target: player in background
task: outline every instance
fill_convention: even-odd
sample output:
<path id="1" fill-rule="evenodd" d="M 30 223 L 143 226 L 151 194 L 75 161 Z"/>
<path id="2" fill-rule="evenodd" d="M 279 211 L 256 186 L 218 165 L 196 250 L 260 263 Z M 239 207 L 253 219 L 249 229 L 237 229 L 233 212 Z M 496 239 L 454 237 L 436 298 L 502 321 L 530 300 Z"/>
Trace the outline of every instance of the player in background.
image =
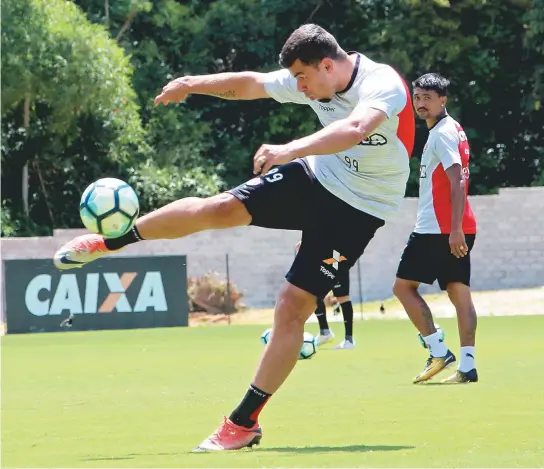
<path id="1" fill-rule="evenodd" d="M 398 211 L 404 197 L 415 133 L 415 124 L 409 89 L 397 72 L 389 66 L 375 62 L 359 52 L 345 52 L 331 34 L 315 24 L 306 24 L 294 31 L 284 44 L 279 59 L 282 69 L 270 73 L 242 72 L 180 77 L 167 84 L 155 99 L 155 105 L 181 102 L 190 94 L 205 94 L 227 99 L 252 99 L 272 98 L 282 103 L 295 103 L 310 106 L 323 126 L 319 131 L 288 143 L 279 145 L 262 144 L 253 157 L 254 178 L 230 191 L 208 198 L 188 197 L 171 203 L 139 218 L 131 230 L 119 238 L 107 239 L 92 233 L 77 237 L 59 249 L 54 257 L 55 265 L 62 270 L 78 267 L 141 240 L 180 238 L 200 231 L 250 225 L 273 229 L 302 230 L 302 244 L 287 275 L 276 302 L 272 335 L 244 398 L 220 427 L 197 447 L 197 451 L 236 450 L 259 443 L 263 434 L 257 419 L 262 409 L 287 378 L 296 364 L 302 343 L 305 322 L 315 309 L 317 297 L 324 297 L 332 288 L 339 273 L 350 268 L 361 255 L 377 230 Z M 341 223 L 336 231 L 328 229 L 327 218 L 332 212 Z"/>
<path id="2" fill-rule="evenodd" d="M 457 314 L 460 340 L 460 360 L 457 371 L 442 382 L 451 383 L 465 383 L 479 381 L 475 363 L 475 340 L 477 317 L 470 290 L 471 263 L 470 256 L 476 233 L 476 219 L 467 198 L 468 190 L 470 151 L 466 135 L 459 123 L 449 116 L 446 109 L 449 80 L 435 73 L 428 73 L 413 81 L 413 103 L 418 116 L 425 121 L 430 132 L 421 157 L 419 199 L 416 226 L 401 257 L 393 292 L 401 302 L 414 325 L 421 333 L 430 352 L 430 356 L 423 371 L 415 377 L 414 384 L 426 381 L 456 361 L 454 354 L 446 347 L 435 328 L 431 311 L 418 292 L 419 283 L 431 284 L 437 279 L 441 290 L 446 290 Z"/>
<path id="3" fill-rule="evenodd" d="M 344 320 L 345 334 L 344 340 L 333 349 L 351 349 L 355 348 L 355 341 L 353 337 L 353 306 L 349 295 L 350 287 L 349 271 L 343 270 L 342 273 L 339 273 L 332 289 L 333 295 L 336 299 L 337 303 L 337 307 L 341 310 Z M 318 320 L 320 332 L 317 338 L 318 347 L 334 340 L 335 335 L 328 323 L 325 303 L 323 298 L 317 298 L 317 306 L 314 313 Z M 299 241 L 294 249 L 298 252 L 301 242 Z"/>

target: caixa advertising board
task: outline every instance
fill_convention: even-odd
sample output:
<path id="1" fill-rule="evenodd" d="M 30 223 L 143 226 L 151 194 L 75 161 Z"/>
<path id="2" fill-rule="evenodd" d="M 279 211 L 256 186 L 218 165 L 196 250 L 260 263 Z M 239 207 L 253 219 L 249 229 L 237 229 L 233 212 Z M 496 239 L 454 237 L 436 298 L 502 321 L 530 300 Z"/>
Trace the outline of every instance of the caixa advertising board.
<path id="1" fill-rule="evenodd" d="M 186 256 L 160 256 L 156 257 L 114 257 L 98 260 L 81 268 L 65 271 L 57 270 L 50 259 L 4 260 L 4 292 L 7 333 L 48 332 L 59 331 L 68 325 L 73 330 L 123 329 L 181 326 L 188 326 L 188 309 Z"/>

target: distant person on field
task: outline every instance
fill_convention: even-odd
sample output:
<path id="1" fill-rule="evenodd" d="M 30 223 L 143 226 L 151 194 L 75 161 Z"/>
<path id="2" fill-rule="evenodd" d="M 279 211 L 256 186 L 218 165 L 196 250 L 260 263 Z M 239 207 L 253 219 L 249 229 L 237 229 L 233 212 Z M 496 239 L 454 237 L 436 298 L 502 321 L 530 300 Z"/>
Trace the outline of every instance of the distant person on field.
<path id="1" fill-rule="evenodd" d="M 455 362 L 456 358 L 443 342 L 440 333 L 436 331 L 430 309 L 418 292 L 419 283 L 431 284 L 437 279 L 441 290 L 446 290 L 450 300 L 456 308 L 460 341 L 460 360 L 457 371 L 442 382 L 447 383 L 465 383 L 479 381 L 475 363 L 475 341 L 477 318 L 470 291 L 471 264 L 470 255 L 476 237 L 476 219 L 467 198 L 468 191 L 470 151 L 466 135 L 459 123 L 449 116 L 446 109 L 449 81 L 435 72 L 420 77 L 413 82 L 413 103 L 418 116 L 425 121 L 430 132 L 421 157 L 419 198 L 416 224 L 401 258 L 394 287 L 394 293 L 401 302 L 413 323 L 420 332 L 430 352 L 430 356 L 423 371 L 414 378 L 414 383 L 424 382 Z"/>

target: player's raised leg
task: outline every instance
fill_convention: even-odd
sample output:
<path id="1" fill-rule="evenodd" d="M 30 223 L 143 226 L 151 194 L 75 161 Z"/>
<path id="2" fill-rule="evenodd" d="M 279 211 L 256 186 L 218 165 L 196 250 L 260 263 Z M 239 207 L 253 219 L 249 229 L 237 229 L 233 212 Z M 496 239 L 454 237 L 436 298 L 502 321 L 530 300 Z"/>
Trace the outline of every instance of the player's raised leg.
<path id="1" fill-rule="evenodd" d="M 228 193 L 223 193 L 212 197 L 206 198 L 189 197 L 175 201 L 138 219 L 134 227 L 124 235 L 118 238 L 106 239 L 96 234 L 88 234 L 77 237 L 60 248 L 54 256 L 54 263 L 58 269 L 69 269 L 81 267 L 88 263 L 138 241 L 160 239 L 175 239 L 194 233 L 210 229 L 220 229 L 248 225 L 251 221 L 251 217 L 243 203 L 232 195 Z"/>
<path id="2" fill-rule="evenodd" d="M 196 452 L 205 451 L 212 451 L 233 450 L 258 444 L 262 436 L 262 432 L 258 422 L 259 414 L 273 393 L 277 391 L 293 369 L 297 361 L 303 339 L 304 325 L 316 306 L 316 297 L 286 281 L 275 307 L 274 324 L 270 342 L 266 346 L 251 385 L 240 404 L 214 433 L 204 440 L 195 450 Z"/>

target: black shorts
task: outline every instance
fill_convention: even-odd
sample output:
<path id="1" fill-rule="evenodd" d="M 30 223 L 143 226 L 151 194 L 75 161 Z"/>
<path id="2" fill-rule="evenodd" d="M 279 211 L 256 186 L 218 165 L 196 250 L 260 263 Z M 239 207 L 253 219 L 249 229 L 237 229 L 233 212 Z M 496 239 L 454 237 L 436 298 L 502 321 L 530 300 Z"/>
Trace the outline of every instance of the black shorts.
<path id="1" fill-rule="evenodd" d="M 350 281 L 349 270 L 342 270 L 338 275 L 334 283 L 332 291 L 334 296 L 338 298 L 338 297 L 342 297 L 349 296 L 350 290 Z"/>
<path id="2" fill-rule="evenodd" d="M 243 203 L 252 217 L 251 225 L 268 228 L 302 231 L 301 247 L 286 277 L 290 283 L 320 298 L 324 298 L 342 276 L 349 275 L 349 269 L 361 255 L 379 227 L 385 225 L 383 220 L 356 209 L 332 194 L 320 184 L 303 160 L 297 160 L 274 169 L 263 176 L 259 176 L 229 191 L 233 195 Z M 331 216 L 338 221 L 333 230 L 330 225 Z"/>
<path id="3" fill-rule="evenodd" d="M 449 239 L 449 234 L 428 234 L 412 233 L 402 255 L 396 276 L 399 278 L 432 285 L 436 279 L 442 291 L 446 289 L 448 283 L 457 282 L 470 286 L 471 267 L 470 256 L 475 240 L 475 235 L 468 234 L 464 236 L 470 253 L 461 258 L 457 258 L 450 252 Z"/>

